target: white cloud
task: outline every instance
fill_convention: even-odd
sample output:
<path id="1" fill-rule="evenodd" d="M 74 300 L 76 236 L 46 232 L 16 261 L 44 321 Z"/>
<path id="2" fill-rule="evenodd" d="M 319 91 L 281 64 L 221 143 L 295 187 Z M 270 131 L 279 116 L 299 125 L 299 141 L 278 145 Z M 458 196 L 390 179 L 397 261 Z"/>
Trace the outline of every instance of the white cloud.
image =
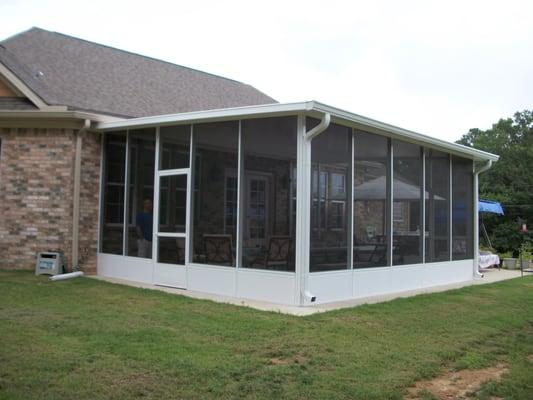
<path id="1" fill-rule="evenodd" d="M 0 38 L 6 37 L 32 26 L 38 26 L 181 64 L 247 82 L 281 101 L 314 99 L 380 120 L 449 140 L 455 140 L 472 127 L 488 128 L 490 124 L 521 109 L 533 107 L 533 26 L 530 22 L 533 6 L 529 1 L 364 1 L 273 1 L 265 2 L 243 1 L 102 1 L 81 2 L 58 0 L 0 0 Z"/>

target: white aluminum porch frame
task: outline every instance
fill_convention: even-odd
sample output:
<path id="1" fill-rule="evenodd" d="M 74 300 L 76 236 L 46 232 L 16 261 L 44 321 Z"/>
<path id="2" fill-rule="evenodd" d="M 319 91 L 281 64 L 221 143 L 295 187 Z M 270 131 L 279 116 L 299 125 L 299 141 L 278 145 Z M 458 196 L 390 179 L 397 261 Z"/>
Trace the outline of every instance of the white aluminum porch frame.
<path id="1" fill-rule="evenodd" d="M 477 161 L 498 160 L 498 156 L 471 148 L 447 142 L 363 117 L 319 103 L 312 101 L 299 103 L 279 104 L 177 114 L 164 116 L 140 118 L 114 122 L 98 123 L 96 128 L 104 132 L 152 127 L 156 127 L 156 162 L 154 188 L 154 215 L 158 215 L 159 199 L 159 164 L 160 142 L 159 131 L 161 126 L 182 125 L 191 125 L 190 144 L 190 164 L 188 170 L 186 238 L 186 255 L 185 268 L 196 267 L 214 271 L 234 271 L 234 294 L 238 296 L 239 271 L 265 276 L 294 276 L 294 298 L 292 303 L 298 305 L 309 304 L 304 294 L 309 289 L 309 277 L 348 272 L 355 281 L 355 271 L 358 274 L 392 268 L 405 268 L 413 266 L 392 266 L 393 188 L 393 138 L 448 153 L 451 162 L 452 154 Z M 351 203 L 347 213 L 350 217 L 349 230 L 353 233 L 354 192 L 353 190 L 354 170 L 353 166 L 355 142 L 355 130 L 361 130 L 389 137 L 389 149 L 390 197 L 387 235 L 389 243 L 388 267 L 372 268 L 360 270 L 353 270 L 353 262 L 349 262 L 346 270 L 310 274 L 309 269 L 310 248 L 311 188 L 311 141 L 306 138 L 306 116 L 318 118 L 327 113 L 331 115 L 331 121 L 352 128 L 352 142 Z M 283 116 L 297 116 L 297 168 L 295 272 L 287 272 L 256 270 L 242 268 L 241 262 L 242 212 L 242 187 L 243 161 L 241 123 L 243 119 Z M 214 266 L 192 263 L 193 216 L 193 176 L 195 157 L 194 124 L 205 122 L 229 121 L 234 120 L 239 122 L 238 143 L 238 178 L 236 263 L 235 267 Z M 452 259 L 452 165 L 450 161 L 449 238 L 450 263 Z M 157 261 L 157 247 L 154 239 L 152 265 Z M 353 254 L 353 234 L 349 236 L 350 254 Z M 422 257 L 425 262 L 425 238 L 422 238 Z M 422 208 L 425 209 L 425 180 L 423 175 L 424 192 Z M 127 234 L 127 216 L 125 210 L 124 230 Z M 154 236 L 158 230 L 155 224 L 158 218 L 154 218 Z M 102 202 L 100 202 L 100 220 L 102 216 Z M 126 163 L 126 178 L 130 164 Z M 422 163 L 425 167 L 425 153 Z M 421 224 L 425 225 L 425 215 Z"/>

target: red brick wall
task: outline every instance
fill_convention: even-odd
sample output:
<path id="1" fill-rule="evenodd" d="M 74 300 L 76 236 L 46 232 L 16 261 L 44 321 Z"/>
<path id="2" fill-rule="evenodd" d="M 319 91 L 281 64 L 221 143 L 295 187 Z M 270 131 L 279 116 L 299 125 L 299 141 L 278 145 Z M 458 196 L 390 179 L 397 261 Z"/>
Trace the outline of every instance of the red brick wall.
<path id="1" fill-rule="evenodd" d="M 99 199 L 100 179 L 101 143 L 99 134 L 90 132 L 84 135 L 82 145 L 82 163 L 81 172 L 80 205 L 79 240 L 79 246 L 80 266 L 85 272 L 92 273 L 96 273 L 96 261 L 98 237 Z"/>
<path id="2" fill-rule="evenodd" d="M 0 128 L 0 137 L 2 141 L 2 149 L 0 159 L 0 268 L 15 269 L 34 269 L 36 256 L 39 251 L 56 250 L 63 251 L 70 266 L 72 230 L 72 210 L 73 172 L 75 149 L 74 130 L 50 128 L 44 129 Z M 88 272 L 94 272 L 95 268 L 98 210 L 99 145 L 96 134 L 88 133 L 84 139 L 84 149 L 82 161 L 82 175 L 80 219 L 80 255 L 85 256 Z"/>

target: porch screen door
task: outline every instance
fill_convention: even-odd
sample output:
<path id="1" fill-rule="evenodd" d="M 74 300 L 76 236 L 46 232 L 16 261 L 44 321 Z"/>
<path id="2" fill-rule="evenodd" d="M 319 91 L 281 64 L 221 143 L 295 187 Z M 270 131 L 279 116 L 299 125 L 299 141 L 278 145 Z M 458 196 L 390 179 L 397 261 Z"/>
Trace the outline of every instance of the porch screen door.
<path id="1" fill-rule="evenodd" d="M 189 169 L 175 170 L 158 171 L 158 188 L 156 202 L 157 224 L 155 249 L 154 284 L 182 288 L 187 288 L 186 262 L 188 255 L 188 212 L 187 195 L 189 176 Z"/>

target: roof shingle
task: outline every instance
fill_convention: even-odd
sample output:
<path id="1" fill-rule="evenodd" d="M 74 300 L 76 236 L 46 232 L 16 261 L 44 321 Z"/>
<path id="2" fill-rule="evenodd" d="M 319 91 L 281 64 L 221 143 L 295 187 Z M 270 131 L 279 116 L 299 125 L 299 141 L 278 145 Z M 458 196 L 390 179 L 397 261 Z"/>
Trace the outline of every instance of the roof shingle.
<path id="1" fill-rule="evenodd" d="M 65 105 L 69 108 L 125 117 L 137 117 L 273 103 L 277 101 L 249 85 L 200 71 L 109 47 L 38 28 L 34 28 L 0 42 L 0 61 L 24 82 L 49 105 Z"/>

